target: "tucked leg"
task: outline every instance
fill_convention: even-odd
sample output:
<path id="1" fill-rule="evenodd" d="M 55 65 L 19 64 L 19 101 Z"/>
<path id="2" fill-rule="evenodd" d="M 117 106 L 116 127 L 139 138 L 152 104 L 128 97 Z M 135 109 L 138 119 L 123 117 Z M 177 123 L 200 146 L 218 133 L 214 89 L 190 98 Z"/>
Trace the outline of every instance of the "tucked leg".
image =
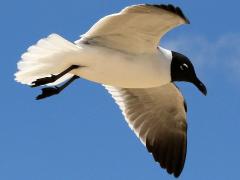
<path id="1" fill-rule="evenodd" d="M 68 86 L 75 80 L 79 78 L 79 76 L 75 76 L 77 75 L 74 76 L 69 80 L 61 86 L 59 88 L 58 86 L 52 87 L 43 88 L 42 90 L 42 94 L 38 95 L 36 98 L 36 100 L 45 99 L 43 98 L 49 97 L 53 95 L 57 95 L 58 94 L 64 89 Z"/>
<path id="2" fill-rule="evenodd" d="M 32 81 L 32 86 L 30 87 L 36 87 L 50 83 L 52 83 L 59 79 L 59 78 L 63 77 L 63 76 L 71 71 L 80 67 L 79 65 L 73 65 L 71 66 L 59 74 L 57 75 L 52 75 L 49 77 L 40 78 L 33 82 Z"/>

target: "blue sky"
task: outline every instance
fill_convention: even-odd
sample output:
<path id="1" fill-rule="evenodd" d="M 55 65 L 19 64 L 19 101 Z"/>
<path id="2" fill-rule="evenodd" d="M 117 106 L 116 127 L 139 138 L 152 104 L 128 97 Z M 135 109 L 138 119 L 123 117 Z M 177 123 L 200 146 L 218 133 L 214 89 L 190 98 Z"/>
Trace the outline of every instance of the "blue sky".
<path id="1" fill-rule="evenodd" d="M 238 23 L 240 2 L 236 0 L 210 0 L 194 1 L 190 0 L 172 1 L 140 1 L 134 0 L 130 1 L 96 0 L 83 1 L 73 0 L 63 1 L 51 0 L 31 1 L 24 0 L 18 1 L 9 0 L 0 2 L 0 40 L 1 50 L 0 57 L 1 61 L 0 72 L 1 87 L 0 100 L 0 180 L 64 180 L 95 179 L 114 180 L 136 179 L 140 180 L 153 179 L 163 179 L 170 180 L 175 178 L 170 176 L 156 164 L 151 156 L 129 128 L 124 120 L 117 106 L 102 86 L 85 80 L 81 80 L 73 84 L 60 95 L 41 101 L 35 101 L 34 97 L 39 94 L 40 90 L 27 87 L 14 82 L 13 75 L 16 70 L 16 64 L 22 53 L 39 39 L 53 33 L 57 33 L 70 40 L 75 40 L 86 31 L 101 17 L 118 11 L 128 5 L 142 3 L 172 3 L 180 6 L 191 21 L 191 25 L 180 27 L 167 34 L 162 41 L 163 46 L 183 53 L 190 57 L 200 78 L 208 86 L 208 96 L 204 97 L 192 85 L 185 83 L 179 83 L 189 107 L 188 118 L 188 149 L 185 167 L 179 179 L 213 180 L 239 179 L 240 145 L 240 123 L 239 119 L 240 95 L 239 91 L 240 59 L 240 24 Z"/>

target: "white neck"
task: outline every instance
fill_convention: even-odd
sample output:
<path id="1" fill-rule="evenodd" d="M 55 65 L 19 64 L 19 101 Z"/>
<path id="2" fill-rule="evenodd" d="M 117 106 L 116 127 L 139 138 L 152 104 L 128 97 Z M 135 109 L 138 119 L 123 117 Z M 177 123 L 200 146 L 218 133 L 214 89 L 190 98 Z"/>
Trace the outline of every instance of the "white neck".
<path id="1" fill-rule="evenodd" d="M 161 52 L 164 57 L 165 55 L 165 58 L 169 60 L 171 63 L 172 57 L 172 52 L 170 50 L 163 48 L 159 46 L 158 48 L 160 52 Z"/>

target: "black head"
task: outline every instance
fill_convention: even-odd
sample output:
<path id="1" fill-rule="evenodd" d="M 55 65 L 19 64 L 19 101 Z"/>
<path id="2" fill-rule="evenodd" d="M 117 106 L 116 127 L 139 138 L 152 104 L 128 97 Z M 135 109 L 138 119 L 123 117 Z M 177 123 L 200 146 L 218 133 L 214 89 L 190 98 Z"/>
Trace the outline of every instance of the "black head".
<path id="1" fill-rule="evenodd" d="M 193 83 L 205 96 L 207 94 L 207 90 L 205 86 L 197 77 L 193 66 L 189 59 L 185 56 L 179 53 L 172 51 L 172 55 L 171 70 L 171 75 L 172 81 L 184 81 Z"/>

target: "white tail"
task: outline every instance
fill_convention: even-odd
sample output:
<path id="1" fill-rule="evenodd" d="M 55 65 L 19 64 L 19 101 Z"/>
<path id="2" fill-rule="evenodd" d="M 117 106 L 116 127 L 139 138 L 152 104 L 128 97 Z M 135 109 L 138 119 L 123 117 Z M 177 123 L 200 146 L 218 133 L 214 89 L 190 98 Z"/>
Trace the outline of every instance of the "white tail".
<path id="1" fill-rule="evenodd" d="M 28 51 L 21 56 L 21 60 L 18 63 L 18 72 L 15 73 L 15 80 L 23 84 L 31 85 L 33 81 L 39 78 L 51 76 L 49 75 L 53 74 L 57 74 L 69 67 L 73 61 L 76 57 L 76 53 L 79 54 L 79 47 L 56 34 L 50 34 L 47 38 L 39 40 L 36 45 L 34 45 L 28 48 Z M 55 85 L 60 83 L 72 77 L 72 74 L 69 73 L 64 76 L 55 82 L 50 85 Z"/>

